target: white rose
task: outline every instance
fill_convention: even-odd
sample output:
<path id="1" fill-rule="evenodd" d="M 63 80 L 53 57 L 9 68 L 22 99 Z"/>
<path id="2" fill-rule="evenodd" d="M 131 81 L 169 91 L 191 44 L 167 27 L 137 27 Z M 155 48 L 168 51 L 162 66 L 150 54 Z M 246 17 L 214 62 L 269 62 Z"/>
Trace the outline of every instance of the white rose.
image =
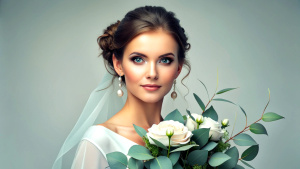
<path id="1" fill-rule="evenodd" d="M 224 132 L 225 131 L 221 129 L 221 125 L 216 121 L 213 120 L 213 119 L 206 117 L 204 117 L 204 122 L 198 127 L 201 128 L 210 128 L 209 137 L 211 137 L 211 140 L 214 141 L 219 141 L 222 136 L 223 136 Z"/>
<path id="2" fill-rule="evenodd" d="M 178 146 L 181 144 L 186 144 L 189 142 L 192 135 L 192 134 L 188 129 L 187 127 L 186 127 L 181 123 L 177 121 L 169 120 L 167 121 L 163 121 L 158 124 L 159 125 L 153 124 L 148 130 L 147 136 L 151 144 L 155 144 L 151 138 L 153 138 L 157 140 L 166 146 L 169 146 L 169 139 L 167 135 L 166 134 L 167 130 L 171 130 L 169 129 L 173 127 L 174 133 L 171 138 L 171 143 L 170 141 L 171 146 Z"/>
<path id="3" fill-rule="evenodd" d="M 185 124 L 186 128 L 187 127 L 189 131 L 193 131 L 193 130 L 197 129 L 197 122 L 196 122 L 193 120 L 192 119 L 188 114 L 187 116 L 186 126 Z M 195 120 L 200 119 L 198 120 L 203 121 L 203 116 L 198 114 L 192 113 L 191 115 L 193 116 Z"/>

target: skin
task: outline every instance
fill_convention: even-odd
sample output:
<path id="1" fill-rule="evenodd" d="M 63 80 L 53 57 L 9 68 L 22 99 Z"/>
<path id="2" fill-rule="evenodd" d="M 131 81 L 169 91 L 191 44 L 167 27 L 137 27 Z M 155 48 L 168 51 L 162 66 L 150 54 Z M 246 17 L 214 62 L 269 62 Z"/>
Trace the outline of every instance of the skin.
<path id="1" fill-rule="evenodd" d="M 161 29 L 156 31 L 146 32 L 139 35 L 129 42 L 124 51 L 123 59 L 118 61 L 114 55 L 113 60 L 115 71 L 120 75 L 125 77 L 127 92 L 127 99 L 125 105 L 120 111 L 107 121 L 101 125 L 126 138 L 140 145 L 144 145 L 143 139 L 135 132 L 132 124 L 142 127 L 146 130 L 154 124 L 158 124 L 162 119 L 161 114 L 161 110 L 164 96 L 169 92 L 172 87 L 174 81 L 180 73 L 182 68 L 182 63 L 179 63 L 178 58 L 178 45 L 174 38 L 169 34 Z M 155 84 L 161 86 L 157 91 L 151 91 L 146 90 L 141 86 L 146 84 Z"/>

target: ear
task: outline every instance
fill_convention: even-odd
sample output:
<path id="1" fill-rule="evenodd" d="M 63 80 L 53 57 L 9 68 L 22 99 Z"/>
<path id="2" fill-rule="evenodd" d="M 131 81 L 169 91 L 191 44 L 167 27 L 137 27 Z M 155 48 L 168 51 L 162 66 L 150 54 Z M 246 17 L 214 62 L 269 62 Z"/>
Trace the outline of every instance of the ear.
<path id="1" fill-rule="evenodd" d="M 122 62 L 117 59 L 113 53 L 112 59 L 113 61 L 113 65 L 115 70 L 119 76 L 123 76 L 124 74 L 122 66 Z"/>
<path id="2" fill-rule="evenodd" d="M 178 77 L 182 69 L 183 63 L 179 63 L 177 71 L 176 79 Z"/>

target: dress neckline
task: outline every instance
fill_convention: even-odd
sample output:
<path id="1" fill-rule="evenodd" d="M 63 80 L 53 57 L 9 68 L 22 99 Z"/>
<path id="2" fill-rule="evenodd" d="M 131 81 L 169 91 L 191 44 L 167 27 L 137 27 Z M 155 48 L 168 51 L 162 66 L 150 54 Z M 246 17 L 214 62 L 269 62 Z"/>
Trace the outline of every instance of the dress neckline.
<path id="1" fill-rule="evenodd" d="M 122 138 L 136 145 L 140 145 L 135 142 L 117 133 L 101 125 L 96 125 L 94 126 L 105 128 L 103 129 L 117 136 L 118 137 Z"/>

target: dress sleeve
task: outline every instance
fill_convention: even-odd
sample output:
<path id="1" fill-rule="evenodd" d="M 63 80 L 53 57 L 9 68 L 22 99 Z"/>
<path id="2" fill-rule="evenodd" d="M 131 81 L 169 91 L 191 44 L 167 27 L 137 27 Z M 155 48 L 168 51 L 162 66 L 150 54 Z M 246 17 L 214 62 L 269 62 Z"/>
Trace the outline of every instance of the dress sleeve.
<path id="1" fill-rule="evenodd" d="M 105 157 L 101 152 L 94 144 L 87 140 L 82 140 L 79 145 L 77 151 L 72 165 L 72 169 L 109 169 L 109 167 L 107 161 Z"/>

